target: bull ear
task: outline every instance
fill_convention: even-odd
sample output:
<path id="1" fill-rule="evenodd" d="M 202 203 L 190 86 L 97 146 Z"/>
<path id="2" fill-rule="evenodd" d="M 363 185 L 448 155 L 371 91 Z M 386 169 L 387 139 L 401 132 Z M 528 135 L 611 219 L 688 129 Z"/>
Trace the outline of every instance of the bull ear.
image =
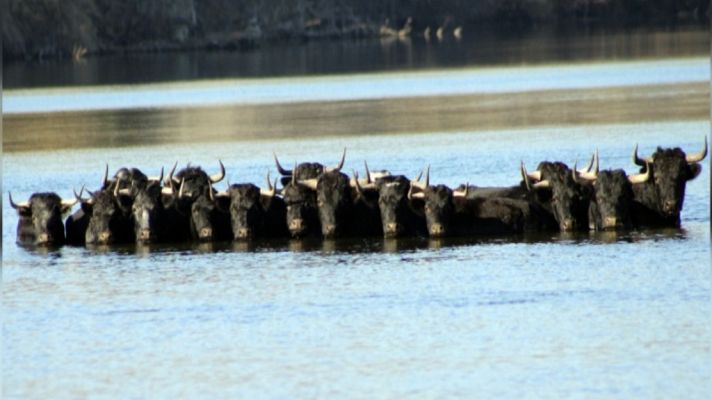
<path id="1" fill-rule="evenodd" d="M 690 180 L 694 179 L 701 173 L 702 169 L 702 168 L 701 164 L 697 163 L 692 163 L 687 165 L 689 165 L 689 174 L 687 179 Z"/>

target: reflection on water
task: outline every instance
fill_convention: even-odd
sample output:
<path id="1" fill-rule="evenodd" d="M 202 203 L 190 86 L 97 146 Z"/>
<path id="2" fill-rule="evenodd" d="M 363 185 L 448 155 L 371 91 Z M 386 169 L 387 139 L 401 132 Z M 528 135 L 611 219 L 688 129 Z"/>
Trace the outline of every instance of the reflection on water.
<path id="1" fill-rule="evenodd" d="M 173 253 L 196 254 L 219 253 L 250 253 L 283 252 L 337 254 L 398 253 L 422 250 L 439 250 L 462 246 L 491 246 L 517 244 L 539 244 L 556 243 L 570 245 L 588 245 L 655 241 L 684 240 L 688 238 L 685 229 L 669 228 L 622 231 L 578 232 L 531 232 L 522 234 L 487 236 L 470 236 L 435 238 L 420 237 L 394 238 L 365 237 L 324 240 L 316 238 L 296 239 L 279 239 L 217 242 L 120 245 L 86 245 L 86 251 L 91 254 L 104 254 L 120 256 L 135 256 L 146 257 L 152 254 Z M 22 248 L 30 254 L 58 258 L 62 257 L 61 247 L 22 245 Z"/>
<path id="2" fill-rule="evenodd" d="M 211 52 L 143 54 L 124 56 L 92 57 L 77 65 L 68 59 L 34 63 L 17 62 L 3 65 L 3 83 L 5 88 L 116 84 L 241 77 L 287 76 L 335 74 L 412 69 L 426 69 L 483 65 L 523 64 L 577 61 L 609 61 L 614 60 L 709 55 L 709 31 L 704 26 L 673 29 L 648 28 L 632 29 L 600 29 L 558 30 L 546 27 L 516 34 L 486 30 L 467 32 L 462 41 L 447 40 L 426 42 L 417 38 L 406 41 L 361 40 L 357 41 L 322 41 L 266 46 L 249 52 Z"/>

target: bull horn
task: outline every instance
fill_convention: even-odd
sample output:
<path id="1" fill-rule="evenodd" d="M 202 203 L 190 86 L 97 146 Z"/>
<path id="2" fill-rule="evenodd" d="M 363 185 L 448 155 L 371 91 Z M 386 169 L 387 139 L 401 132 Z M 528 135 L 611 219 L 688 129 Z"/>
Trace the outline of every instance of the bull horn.
<path id="1" fill-rule="evenodd" d="M 173 183 L 179 184 L 181 182 L 180 181 L 173 177 L 175 171 L 177 167 L 178 162 L 176 161 L 173 166 L 169 173 L 168 177 L 164 183 L 165 185 L 169 185 L 171 188 L 173 185 Z"/>
<path id="2" fill-rule="evenodd" d="M 294 174 L 291 174 L 291 181 L 292 185 L 296 185 L 297 184 L 296 177 Z M 293 170 L 294 171 L 296 170 L 297 164 L 295 160 L 295 164 Z"/>
<path id="3" fill-rule="evenodd" d="M 185 178 L 181 178 L 178 195 L 178 198 L 182 198 L 183 196 L 184 182 Z"/>
<path id="4" fill-rule="evenodd" d="M 214 195 L 213 190 L 212 183 L 209 179 L 208 183 L 208 187 L 209 187 L 208 193 L 210 201 L 214 201 Z"/>
<path id="5" fill-rule="evenodd" d="M 707 145 L 707 136 L 705 136 L 704 139 L 704 146 L 702 151 L 698 153 L 690 154 L 686 156 L 686 161 L 689 163 L 696 163 L 701 161 L 706 157 L 707 153 L 708 146 Z"/>
<path id="6" fill-rule="evenodd" d="M 273 152 L 273 154 L 276 166 L 279 173 L 283 176 L 288 176 L 293 175 L 294 170 L 288 170 L 283 168 L 280 164 L 277 157 L 276 153 Z M 296 169 L 296 164 L 295 167 Z"/>
<path id="7" fill-rule="evenodd" d="M 74 205 L 78 203 L 78 201 L 75 196 L 75 199 L 66 200 L 64 199 L 61 200 L 62 212 L 63 213 L 69 211 Z"/>
<path id="8" fill-rule="evenodd" d="M 574 166 L 572 170 L 572 178 L 575 183 L 578 183 L 578 174 L 582 174 L 586 172 L 576 170 L 578 169 L 577 168 L 577 159 L 574 163 Z"/>
<path id="9" fill-rule="evenodd" d="M 414 185 L 411 184 L 409 189 L 407 195 L 408 200 L 417 199 L 424 199 L 425 195 L 423 191 L 422 190 L 416 193 L 413 193 L 413 191 Z M 414 186 L 419 188 L 420 190 L 420 187 L 416 186 Z"/>
<path id="10" fill-rule="evenodd" d="M 13 201 L 12 197 L 10 192 L 8 192 L 9 200 L 10 204 L 13 209 L 24 208 L 30 207 L 28 202 L 23 202 L 18 204 Z"/>
<path id="11" fill-rule="evenodd" d="M 155 181 L 159 182 L 159 183 L 163 181 L 164 172 L 164 168 L 162 166 L 161 168 L 160 175 L 158 178 L 150 176 L 146 178 L 150 181 Z"/>
<path id="12" fill-rule="evenodd" d="M 169 187 L 162 187 L 161 190 L 161 194 L 163 195 L 167 195 L 171 196 L 175 194 L 175 191 L 173 186 L 172 185 Z"/>
<path id="13" fill-rule="evenodd" d="M 357 171 L 353 170 L 352 170 L 354 186 L 358 195 L 363 196 L 363 191 L 358 180 L 359 179 Z M 368 174 L 368 169 L 367 171 L 367 176 Z"/>
<path id="14" fill-rule="evenodd" d="M 270 181 L 270 174 L 268 170 L 266 177 L 266 182 L 268 189 L 269 190 L 260 189 L 260 194 L 267 197 L 274 197 L 276 194 L 276 180 L 274 186 Z"/>
<path id="15" fill-rule="evenodd" d="M 224 179 L 225 175 L 225 168 L 221 160 L 219 160 L 220 172 L 211 176 L 210 177 L 210 182 L 213 183 L 217 183 Z"/>
<path id="16" fill-rule="evenodd" d="M 577 164 L 577 160 L 574 164 L 574 167 L 572 171 L 572 176 L 574 180 L 574 182 L 578 182 L 578 178 L 580 177 L 586 180 L 590 181 L 594 181 L 597 179 L 598 171 L 598 167 L 596 164 L 595 171 L 596 172 L 584 172 L 576 169 Z"/>
<path id="17" fill-rule="evenodd" d="M 124 188 L 117 191 L 119 193 L 116 193 L 122 195 L 126 196 L 129 196 L 131 194 L 131 190 L 129 189 Z"/>
<path id="18" fill-rule="evenodd" d="M 78 202 L 84 202 L 87 201 L 83 199 L 82 200 L 81 195 L 85 189 L 85 188 L 83 185 L 78 194 L 74 188 L 73 191 L 75 198 Z"/>
<path id="19" fill-rule="evenodd" d="M 529 174 L 528 174 L 523 161 L 521 161 L 520 168 L 521 175 L 526 187 L 527 191 L 531 191 L 531 186 L 529 180 Z"/>
<path id="20" fill-rule="evenodd" d="M 370 184 L 372 181 L 370 172 L 366 161 L 364 159 L 364 164 L 366 175 L 366 182 Z"/>
<path id="21" fill-rule="evenodd" d="M 117 180 L 113 193 L 114 197 L 118 197 L 119 193 L 119 186 L 120 186 L 118 181 Z"/>
<path id="22" fill-rule="evenodd" d="M 593 153 L 589 162 L 586 168 L 579 170 L 581 172 L 590 172 L 593 166 L 596 154 L 597 153 Z"/>
<path id="23" fill-rule="evenodd" d="M 105 172 L 102 181 L 102 188 L 106 188 L 109 181 L 108 180 L 108 174 L 109 170 L 108 163 L 106 163 L 105 166 Z"/>
<path id="24" fill-rule="evenodd" d="M 468 181 L 465 185 L 464 191 L 454 191 L 453 193 L 453 197 L 458 197 L 467 198 L 467 197 L 469 190 L 469 183 Z"/>
<path id="25" fill-rule="evenodd" d="M 426 170 L 425 181 L 425 188 L 429 187 L 429 177 L 430 165 L 428 165 Z"/>
<path id="26" fill-rule="evenodd" d="M 339 172 L 343 167 L 345 161 L 346 153 L 346 148 L 344 148 L 341 159 L 339 163 L 336 167 L 326 169 L 327 172 Z"/>
<path id="27" fill-rule="evenodd" d="M 542 180 L 542 181 L 535 183 L 531 186 L 534 188 L 548 188 L 550 187 L 550 183 L 549 180 Z"/>
<path id="28" fill-rule="evenodd" d="M 420 181 L 423 175 L 424 171 L 422 169 L 421 171 L 417 177 L 413 180 L 411 180 L 410 185 L 411 186 L 415 186 L 423 191 L 426 186 L 423 185 Z"/>
<path id="29" fill-rule="evenodd" d="M 300 180 L 297 182 L 301 185 L 313 190 L 316 190 L 317 186 L 317 179 L 315 178 L 311 178 L 313 179 Z"/>
<path id="30" fill-rule="evenodd" d="M 539 181 L 542 179 L 541 176 L 541 171 L 537 170 L 531 173 L 528 173 L 528 177 L 537 181 Z"/>
<path id="31" fill-rule="evenodd" d="M 641 166 L 645 166 L 647 161 L 648 162 L 652 163 L 653 162 L 652 158 L 642 158 L 638 157 L 637 151 L 638 149 L 638 145 L 636 142 L 633 153 L 633 162 L 637 165 Z"/>
<path id="32" fill-rule="evenodd" d="M 631 184 L 639 184 L 647 182 L 649 178 L 650 174 L 650 167 L 649 163 L 646 162 L 646 168 L 645 173 L 641 173 L 633 175 L 628 176 L 628 179 Z"/>

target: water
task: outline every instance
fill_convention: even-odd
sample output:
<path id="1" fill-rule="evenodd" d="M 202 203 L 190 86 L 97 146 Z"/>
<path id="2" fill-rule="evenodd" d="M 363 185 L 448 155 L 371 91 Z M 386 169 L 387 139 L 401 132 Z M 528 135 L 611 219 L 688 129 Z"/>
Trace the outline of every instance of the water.
<path id="1" fill-rule="evenodd" d="M 12 208 L 3 207 L 3 397 L 36 398 L 118 397 L 359 398 L 447 397 L 704 398 L 712 391 L 712 317 L 710 255 L 710 157 L 703 162 L 703 173 L 688 184 L 681 229 L 604 234 L 549 234 L 510 238 L 439 240 L 418 239 L 404 240 L 282 241 L 239 244 L 94 248 L 27 249 L 14 245 L 16 217 Z M 70 198 L 73 188 L 99 186 L 104 166 L 135 165 L 151 175 L 176 161 L 197 163 L 213 174 L 222 158 L 230 183 L 250 181 L 262 184 L 266 170 L 273 170 L 272 151 L 286 164 L 307 159 L 335 165 L 344 146 L 347 150 L 346 172 L 368 166 L 413 176 L 429 163 L 433 183 L 507 185 L 518 183 L 520 159 L 532 169 L 540 160 L 584 161 L 598 147 L 603 168 L 621 167 L 634 173 L 630 155 L 635 142 L 647 156 L 660 144 L 698 152 L 709 129 L 708 83 L 673 83 L 629 90 L 602 87 L 501 95 L 468 94 L 450 113 L 439 97 L 353 103 L 324 109 L 322 103 L 296 103 L 280 118 L 281 105 L 254 106 L 252 114 L 228 117 L 239 108 L 221 108 L 19 114 L 6 116 L 5 147 L 31 129 L 40 129 L 57 148 L 51 151 L 41 143 L 16 145 L 3 158 L 3 188 L 21 201 L 37 190 L 51 190 Z M 294 135 L 264 130 L 251 135 L 221 127 L 254 119 L 274 118 L 251 128 L 287 125 L 305 126 L 300 116 L 315 125 L 315 132 Z M 386 131 L 345 122 L 335 116 L 358 109 L 376 126 L 398 120 Z M 220 132 L 206 141 L 197 140 L 213 122 Z M 493 116 L 478 110 L 476 118 L 459 115 L 465 109 L 485 110 L 491 106 Z M 604 67 L 585 79 L 605 82 Z M 410 118 L 423 122 L 420 130 L 405 122 Z M 100 136 L 105 142 L 93 146 L 89 136 Z M 509 67 L 498 70 L 503 78 L 512 71 Z M 129 144 L 120 140 L 135 133 Z M 173 131 L 180 140 L 167 140 Z M 84 145 L 70 148 L 73 139 Z"/>
<path id="2" fill-rule="evenodd" d="M 332 77 L 235 80 L 221 80 L 182 84 L 159 84 L 101 87 L 91 90 L 82 89 L 28 90 L 9 91 L 3 99 L 3 111 L 10 114 L 22 113 L 134 109 L 198 106 L 202 107 L 229 104 L 275 104 L 301 102 L 363 100 L 461 95 L 475 93 L 505 93 L 544 90 L 581 89 L 596 87 L 631 87 L 655 84 L 659 85 L 705 81 L 710 78 L 709 61 L 706 57 L 639 62 L 549 66 L 544 67 L 484 68 L 407 73 L 369 74 Z"/>

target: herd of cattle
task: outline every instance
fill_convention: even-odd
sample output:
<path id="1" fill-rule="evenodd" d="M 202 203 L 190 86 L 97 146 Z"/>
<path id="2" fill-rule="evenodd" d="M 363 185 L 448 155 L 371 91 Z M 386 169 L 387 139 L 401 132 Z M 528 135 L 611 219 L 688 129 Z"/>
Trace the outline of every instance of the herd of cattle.
<path id="1" fill-rule="evenodd" d="M 213 187 L 226 176 L 222 161 L 218 173 L 210 175 L 199 167 L 189 165 L 176 172 L 176 165 L 167 176 L 147 176 L 136 168 L 121 168 L 110 178 L 106 167 L 102 186 L 94 191 L 82 189 L 72 200 L 64 200 L 54 193 L 34 193 L 27 202 L 15 203 L 9 193 L 10 204 L 19 214 L 17 243 L 33 245 L 147 243 L 193 241 L 249 240 L 256 238 L 283 238 L 363 236 L 401 237 L 412 236 L 496 235 L 535 231 L 613 230 L 646 227 L 679 227 L 686 183 L 701 172 L 701 162 L 707 155 L 707 140 L 705 136 L 703 151 L 687 155 L 679 148 L 659 148 L 650 157 L 640 158 L 635 147 L 632 160 L 640 167 L 640 173 L 628 176 L 622 169 L 599 171 L 597 151 L 586 168 L 578 169 L 559 162 L 541 162 L 535 171 L 527 172 L 523 162 L 520 168 L 522 180 L 518 185 L 509 187 L 478 187 L 465 184 L 453 189 L 443 185 L 431 185 L 428 168 L 415 180 L 383 171 L 371 172 L 365 162 L 365 175 L 361 179 L 355 171 L 351 178 L 342 172 L 346 151 L 335 168 L 312 162 L 301 163 L 290 170 L 282 167 L 275 154 L 275 164 L 281 176 L 281 190 L 268 178 L 263 188 L 250 183 L 232 184 L 223 192 Z M 62 223 L 62 216 L 78 203 L 81 207 Z"/>

